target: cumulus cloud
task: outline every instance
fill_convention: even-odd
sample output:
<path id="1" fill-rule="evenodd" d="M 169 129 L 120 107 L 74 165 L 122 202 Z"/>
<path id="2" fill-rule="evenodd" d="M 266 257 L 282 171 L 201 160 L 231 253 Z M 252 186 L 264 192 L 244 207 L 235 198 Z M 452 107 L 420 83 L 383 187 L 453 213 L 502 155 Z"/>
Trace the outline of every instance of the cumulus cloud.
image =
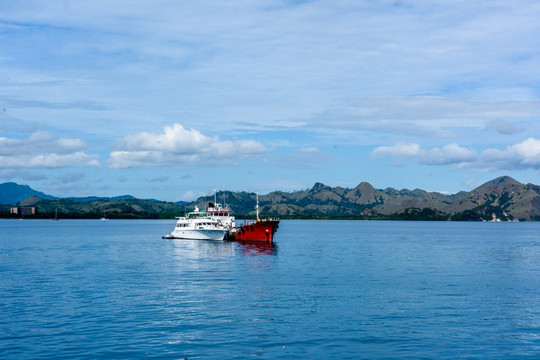
<path id="1" fill-rule="evenodd" d="M 26 139 L 20 139 L 0 137 L 0 155 L 8 155 L 20 153 L 67 153 L 71 153 L 86 150 L 87 146 L 82 140 L 74 138 L 64 138 L 56 139 L 54 135 L 48 132 L 39 131 L 33 133 Z"/>
<path id="2" fill-rule="evenodd" d="M 20 139 L 0 137 L 0 168 L 53 168 L 76 167 L 95 167 L 100 166 L 96 155 L 90 155 L 83 151 L 87 149 L 87 145 L 80 139 L 63 138 L 57 139 L 53 134 L 46 132 L 37 132 L 32 134 L 27 139 Z"/>
<path id="3" fill-rule="evenodd" d="M 380 146 L 373 150 L 371 154 L 373 158 L 387 156 L 405 158 L 416 158 L 419 163 L 426 165 L 457 165 L 461 168 L 471 168 L 479 170 L 509 170 L 532 169 L 540 170 L 540 140 L 535 138 L 529 138 L 519 143 L 508 146 L 503 150 L 492 148 L 484 149 L 479 157 L 474 149 L 462 147 L 454 143 L 440 147 L 434 147 L 430 149 L 422 149 L 420 145 L 415 143 L 403 144 L 397 144 L 393 146 Z"/>
<path id="4" fill-rule="evenodd" d="M 205 148 L 211 146 L 213 139 L 204 135 L 198 131 L 193 129 L 189 130 L 185 129 L 181 124 L 175 124 L 171 126 L 164 127 L 164 132 L 160 134 L 145 132 L 133 135 L 129 135 L 118 141 L 116 146 L 126 151 L 155 151 L 186 155 L 189 154 L 194 154 Z"/>
<path id="5" fill-rule="evenodd" d="M 467 163 L 476 161 L 477 155 L 474 149 L 461 147 L 454 143 L 445 146 L 441 148 L 437 147 L 429 149 L 422 149 L 420 145 L 416 143 L 400 143 L 393 146 L 382 146 L 377 148 L 372 151 L 372 157 L 382 157 L 387 156 L 405 158 L 416 158 L 421 164 L 430 165 L 443 165 Z"/>
<path id="6" fill-rule="evenodd" d="M 488 168 L 511 169 L 523 169 L 530 168 L 540 170 L 540 140 L 535 138 L 529 138 L 521 142 L 510 146 L 507 146 L 505 150 L 491 149 L 487 149 L 483 151 L 480 158 L 482 166 Z"/>
<path id="7" fill-rule="evenodd" d="M 199 165 L 218 164 L 222 162 L 233 163 L 238 159 L 262 154 L 268 151 L 266 147 L 259 142 L 252 140 L 221 140 L 217 137 L 209 137 L 194 129 L 186 129 L 180 124 L 164 127 L 163 133 L 158 134 L 146 132 L 127 136 L 119 140 L 116 145 L 118 150 L 111 152 L 109 161 L 112 168 L 123 168 L 143 166 L 156 166 L 180 163 L 185 164 Z"/>
<path id="8" fill-rule="evenodd" d="M 422 151 L 418 160 L 423 164 L 430 165 L 444 165 L 464 163 L 469 163 L 477 160 L 477 155 L 475 149 L 461 147 L 454 143 L 439 148 L 436 147 L 426 151 Z"/>
<path id="9" fill-rule="evenodd" d="M 80 139 L 61 138 L 57 140 L 55 145 L 56 145 L 55 151 L 63 153 L 70 153 L 76 151 L 84 150 L 88 148 L 85 142 Z"/>
<path id="10" fill-rule="evenodd" d="M 375 157 L 391 156 L 398 157 L 413 157 L 419 155 L 421 151 L 420 145 L 415 143 L 399 143 L 393 146 L 382 146 L 377 148 L 372 151 L 372 156 Z"/>
<path id="11" fill-rule="evenodd" d="M 75 167 L 95 167 L 99 166 L 99 163 L 94 155 L 89 155 L 83 152 L 77 152 L 72 154 L 54 154 L 32 155 L 26 155 L 0 156 L 0 167 L 7 168 L 52 168 Z"/>

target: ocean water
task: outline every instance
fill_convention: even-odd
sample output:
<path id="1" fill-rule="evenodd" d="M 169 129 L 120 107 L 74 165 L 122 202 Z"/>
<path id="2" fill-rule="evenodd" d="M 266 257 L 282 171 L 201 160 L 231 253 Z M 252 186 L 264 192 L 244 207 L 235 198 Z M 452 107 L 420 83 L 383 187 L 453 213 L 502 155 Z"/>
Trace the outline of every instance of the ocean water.
<path id="1" fill-rule="evenodd" d="M 274 246 L 218 242 L 165 240 L 160 237 L 171 232 L 175 221 L 141 220 L 113 220 L 106 222 L 94 220 L 0 220 L 0 358 L 5 359 L 56 358 L 161 359 L 540 359 L 540 223 L 387 222 L 383 221 L 281 221 Z"/>

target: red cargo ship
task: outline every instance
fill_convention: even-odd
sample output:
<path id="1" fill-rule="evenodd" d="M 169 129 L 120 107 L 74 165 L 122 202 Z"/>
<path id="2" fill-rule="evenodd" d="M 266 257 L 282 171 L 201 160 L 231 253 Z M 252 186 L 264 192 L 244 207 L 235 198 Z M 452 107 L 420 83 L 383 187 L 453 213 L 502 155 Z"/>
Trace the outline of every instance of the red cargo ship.
<path id="1" fill-rule="evenodd" d="M 274 239 L 274 235 L 279 226 L 279 219 L 273 218 L 259 219 L 259 208 L 258 197 L 257 195 L 256 216 L 256 221 L 244 221 L 243 225 L 235 227 L 228 232 L 228 239 L 236 241 L 255 242 L 260 241 L 268 243 L 273 243 Z"/>
<path id="2" fill-rule="evenodd" d="M 249 221 L 244 222 L 244 224 L 229 231 L 228 235 L 228 239 L 236 241 L 249 241 L 247 242 L 261 241 L 269 243 L 272 243 L 274 239 L 274 235 L 277 230 L 279 226 L 279 219 L 267 218 L 269 219 L 258 220 L 249 222 Z"/>

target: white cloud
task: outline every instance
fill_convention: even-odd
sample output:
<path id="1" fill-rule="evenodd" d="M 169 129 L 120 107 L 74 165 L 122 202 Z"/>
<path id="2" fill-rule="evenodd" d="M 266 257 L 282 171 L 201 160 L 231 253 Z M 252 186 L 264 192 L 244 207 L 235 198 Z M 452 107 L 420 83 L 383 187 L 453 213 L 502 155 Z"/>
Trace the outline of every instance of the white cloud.
<path id="1" fill-rule="evenodd" d="M 57 148 L 56 151 L 59 152 L 71 153 L 71 152 L 83 150 L 87 149 L 87 145 L 80 139 L 61 138 L 56 141 Z"/>
<path id="2" fill-rule="evenodd" d="M 0 155 L 22 154 L 43 153 L 70 153 L 85 150 L 87 149 L 87 145 L 80 139 L 74 138 L 64 138 L 56 139 L 52 133 L 40 131 L 32 133 L 27 139 L 20 139 L 0 137 Z"/>
<path id="3" fill-rule="evenodd" d="M 400 143 L 393 146 L 381 146 L 377 148 L 372 151 L 372 156 L 375 157 L 391 156 L 398 157 L 406 157 L 404 158 L 418 156 L 421 152 L 420 145 L 415 143 Z"/>
<path id="4" fill-rule="evenodd" d="M 470 168 L 480 170 L 488 169 L 497 171 L 503 170 L 535 169 L 540 171 L 540 140 L 535 138 L 529 138 L 519 143 L 513 145 L 507 146 L 505 150 L 501 150 L 494 148 L 485 149 L 479 157 L 474 149 L 462 147 L 454 143 L 441 147 L 443 148 L 436 147 L 429 149 L 422 149 L 419 144 L 414 143 L 406 144 L 397 144 L 393 146 L 381 146 L 374 149 L 371 153 L 372 157 L 383 157 L 385 156 L 407 158 L 416 158 L 419 163 L 426 165 L 450 165 L 454 164 L 461 168 Z"/>
<path id="5" fill-rule="evenodd" d="M 477 157 L 476 153 L 473 149 L 461 147 L 454 143 L 445 146 L 441 148 L 436 147 L 426 150 L 421 148 L 419 144 L 415 143 L 401 143 L 393 146 L 382 146 L 377 148 L 372 151 L 372 157 L 382 157 L 387 156 L 405 158 L 417 158 L 421 164 L 430 165 L 443 165 L 467 163 L 469 162 L 476 161 Z"/>
<path id="6" fill-rule="evenodd" d="M 188 190 L 183 195 L 179 197 L 177 201 L 182 201 L 189 202 L 193 201 L 197 199 L 197 195 L 193 192 L 194 191 Z"/>
<path id="7" fill-rule="evenodd" d="M 440 148 L 436 147 L 426 151 L 422 151 L 419 157 L 420 163 L 428 165 L 444 165 L 466 163 L 477 161 L 477 155 L 475 150 L 458 146 L 457 144 L 453 143 Z"/>
<path id="8" fill-rule="evenodd" d="M 99 167 L 99 163 L 96 156 L 87 154 L 83 152 L 78 152 L 71 154 L 55 154 L 33 155 L 26 155 L 0 156 L 0 167 L 5 168 L 53 168 L 76 167 Z"/>
<path id="9" fill-rule="evenodd" d="M 190 130 L 184 129 L 182 125 L 178 124 L 171 126 L 164 127 L 164 133 L 158 134 L 145 132 L 134 135 L 129 135 L 118 141 L 117 146 L 125 151 L 151 151 L 166 152 L 176 154 L 194 154 L 211 146 L 213 139 L 202 134 L 196 130 Z"/>
<path id="10" fill-rule="evenodd" d="M 262 154 L 268 151 L 266 147 L 259 142 L 252 140 L 221 140 L 217 137 L 209 137 L 194 129 L 187 130 L 180 124 L 164 127 L 163 133 L 158 134 L 145 132 L 127 136 L 117 142 L 117 151 L 111 152 L 109 161 L 112 168 L 123 168 L 145 166 L 155 166 L 179 164 L 186 164 L 206 166 L 211 165 L 218 165 L 222 162 L 229 164 L 234 163 L 238 159 Z"/>
<path id="11" fill-rule="evenodd" d="M 303 147 L 295 151 L 298 153 L 305 154 L 313 154 L 320 155 L 321 153 L 321 151 L 316 147 Z"/>
<path id="12" fill-rule="evenodd" d="M 480 160 L 482 166 L 488 168 L 511 169 L 521 169 L 530 168 L 540 170 L 540 140 L 535 138 L 529 138 L 521 142 L 510 146 L 507 146 L 506 150 L 491 149 L 487 149 L 482 152 Z"/>
<path id="13" fill-rule="evenodd" d="M 46 132 L 37 132 L 32 134 L 26 139 L 20 139 L 0 137 L 0 168 L 54 168 L 77 167 L 98 167 L 99 163 L 96 155 L 90 155 L 82 151 L 88 147 L 82 140 L 66 138 L 56 139 L 53 134 Z"/>

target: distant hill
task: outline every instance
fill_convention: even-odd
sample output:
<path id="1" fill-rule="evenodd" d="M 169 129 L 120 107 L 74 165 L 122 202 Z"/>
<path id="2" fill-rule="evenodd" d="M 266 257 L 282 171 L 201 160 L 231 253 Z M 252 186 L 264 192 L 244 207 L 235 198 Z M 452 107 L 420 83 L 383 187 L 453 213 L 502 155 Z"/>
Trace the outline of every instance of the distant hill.
<path id="1" fill-rule="evenodd" d="M 0 184 L 0 204 L 10 205 L 14 205 L 32 196 L 38 197 L 42 199 L 47 199 L 49 200 L 58 199 L 57 197 L 51 196 L 39 191 L 34 190 L 27 185 L 20 185 L 13 182 L 8 182 Z"/>
<path id="2" fill-rule="evenodd" d="M 393 188 L 377 189 L 365 181 L 351 189 L 328 186 L 318 182 L 310 189 L 293 192 L 275 191 L 259 197 L 261 216 L 275 216 L 283 218 L 364 219 L 483 221 L 540 221 L 540 186 L 532 184 L 523 184 L 506 175 L 485 183 L 470 192 L 463 191 L 453 195 L 448 195 L 416 189 L 412 190 L 407 189 L 397 190 Z M 203 197 L 191 203 L 172 203 L 155 200 L 140 200 L 128 195 L 108 198 L 94 197 L 58 199 L 36 191 L 27 186 L 10 183 L 0 184 L 0 199 L 11 199 L 3 204 L 20 204 L 24 206 L 38 206 L 39 217 L 52 213 L 57 209 L 65 217 L 100 217 L 105 212 L 108 217 L 137 218 L 172 218 L 192 209 L 197 206 L 203 210 L 209 198 Z M 256 193 L 222 191 L 217 193 L 217 201 L 228 204 L 238 218 L 255 218 Z M 7 213 L 5 209 L 0 211 Z"/>
<path id="3" fill-rule="evenodd" d="M 532 184 L 522 184 L 507 175 L 487 182 L 453 203 L 448 209 L 451 213 L 455 214 L 454 220 L 491 220 L 494 216 L 503 219 L 515 219 L 531 221 L 540 221 L 540 186 Z"/>
<path id="4" fill-rule="evenodd" d="M 453 195 L 446 195 L 435 192 L 429 192 L 419 189 L 410 190 L 406 189 L 398 190 L 393 188 L 375 189 L 371 184 L 363 182 L 354 188 L 331 187 L 318 182 L 310 189 L 288 193 L 277 191 L 259 197 L 261 214 L 286 218 L 332 218 L 377 219 L 432 220 L 453 220 L 488 221 L 493 220 L 508 221 L 512 220 L 527 221 L 540 221 L 540 186 L 532 184 L 522 184 L 507 176 L 503 176 L 488 182 L 469 192 L 463 191 Z M 236 214 L 255 216 L 256 193 L 218 192 L 218 201 L 227 203 Z M 192 206 L 204 207 L 205 198 L 199 198 Z"/>
<path id="5" fill-rule="evenodd" d="M 115 201 L 132 199 L 130 200 L 137 199 L 133 196 L 129 195 L 121 195 L 123 196 L 107 197 L 99 197 L 95 196 L 81 197 L 68 197 L 63 199 L 72 200 L 78 202 L 90 202 L 98 200 Z"/>
<path id="6" fill-rule="evenodd" d="M 80 197 L 71 197 L 61 198 L 49 195 L 33 189 L 27 185 L 20 185 L 13 182 L 8 182 L 0 184 L 0 204 L 9 205 L 15 205 L 33 196 L 45 200 L 56 200 L 63 199 L 72 200 L 76 202 L 90 202 L 98 200 L 114 201 L 121 200 L 129 200 L 127 199 L 135 200 L 136 198 L 131 195 L 124 195 L 112 197 L 100 197 L 96 196 Z M 150 201 L 158 201 L 160 200 L 148 199 Z"/>
<path id="7" fill-rule="evenodd" d="M 131 199 L 112 200 L 99 199 L 92 201 L 79 202 L 69 199 L 46 200 L 33 196 L 19 203 L 20 206 L 35 206 L 38 210 L 36 217 L 47 218 L 51 218 L 56 211 L 59 218 L 89 218 L 98 219 L 104 215 L 108 218 L 114 219 L 117 218 L 150 219 L 171 218 L 184 214 L 184 207 L 171 202 L 156 201 L 150 200 Z"/>

